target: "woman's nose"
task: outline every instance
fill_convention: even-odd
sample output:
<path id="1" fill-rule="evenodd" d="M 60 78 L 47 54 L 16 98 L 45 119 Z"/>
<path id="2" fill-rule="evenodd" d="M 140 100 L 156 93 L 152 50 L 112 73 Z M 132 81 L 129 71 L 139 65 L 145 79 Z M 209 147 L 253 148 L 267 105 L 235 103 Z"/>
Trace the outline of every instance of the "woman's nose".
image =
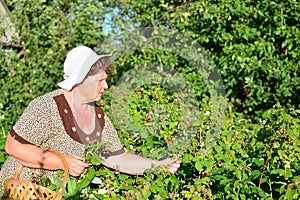
<path id="1" fill-rule="evenodd" d="M 104 81 L 103 89 L 104 87 L 104 89 L 108 89 L 108 85 L 106 81 Z"/>

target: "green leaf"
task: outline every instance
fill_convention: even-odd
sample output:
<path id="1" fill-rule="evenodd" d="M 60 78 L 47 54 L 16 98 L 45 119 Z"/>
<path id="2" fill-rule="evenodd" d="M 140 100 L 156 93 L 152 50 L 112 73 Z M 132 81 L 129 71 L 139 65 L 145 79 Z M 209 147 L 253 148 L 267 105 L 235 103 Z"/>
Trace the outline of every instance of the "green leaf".
<path id="1" fill-rule="evenodd" d="M 97 199 L 104 200 L 105 198 L 105 196 L 101 194 L 93 193 L 93 194 Z"/>
<path id="2" fill-rule="evenodd" d="M 251 173 L 251 174 L 253 178 L 253 179 L 257 179 L 259 176 L 260 178 L 261 172 L 260 170 L 253 170 Z"/>
<path id="3" fill-rule="evenodd" d="M 264 165 L 265 162 L 264 159 L 260 158 L 261 159 L 255 158 L 253 158 L 252 161 L 253 162 L 258 166 L 259 166 L 259 167 Z"/>
<path id="4" fill-rule="evenodd" d="M 182 162 L 185 163 L 190 163 L 193 158 L 190 154 L 184 154 L 182 158 Z"/>
<path id="5" fill-rule="evenodd" d="M 195 168 L 196 168 L 198 172 L 199 170 L 199 172 L 203 170 L 203 166 L 201 162 L 202 161 L 197 161 L 195 164 Z"/>
<path id="6" fill-rule="evenodd" d="M 272 174 L 280 174 L 278 175 L 283 176 L 285 172 L 285 170 L 283 169 L 274 169 L 276 170 L 272 170 L 271 173 Z"/>
<path id="7" fill-rule="evenodd" d="M 279 142 L 275 142 L 274 144 L 274 148 L 279 148 L 281 146 Z"/>
<path id="8" fill-rule="evenodd" d="M 84 178 L 80 180 L 79 185 L 81 191 L 82 189 L 87 187 L 95 177 L 95 172 L 94 168 L 89 167 L 87 173 L 87 174 Z"/>

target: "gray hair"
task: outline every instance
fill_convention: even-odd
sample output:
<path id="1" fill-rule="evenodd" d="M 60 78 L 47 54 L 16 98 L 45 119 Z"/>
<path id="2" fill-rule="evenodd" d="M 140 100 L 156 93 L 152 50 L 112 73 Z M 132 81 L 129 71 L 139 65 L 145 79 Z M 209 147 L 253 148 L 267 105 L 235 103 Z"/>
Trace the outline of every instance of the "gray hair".
<path id="1" fill-rule="evenodd" d="M 94 75 L 100 72 L 101 70 L 107 72 L 105 73 L 110 74 L 114 69 L 114 61 L 112 57 L 113 56 L 106 56 L 99 59 L 99 60 L 92 65 L 86 77 Z"/>

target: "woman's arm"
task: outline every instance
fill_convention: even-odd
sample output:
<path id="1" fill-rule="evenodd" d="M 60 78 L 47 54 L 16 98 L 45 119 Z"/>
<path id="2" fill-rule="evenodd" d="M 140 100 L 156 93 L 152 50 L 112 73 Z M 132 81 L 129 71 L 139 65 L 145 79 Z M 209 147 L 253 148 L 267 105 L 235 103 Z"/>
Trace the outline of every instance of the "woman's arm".
<path id="1" fill-rule="evenodd" d="M 164 169 L 171 172 L 171 173 L 175 173 L 180 166 L 180 164 L 177 159 L 165 159 L 160 161 L 156 160 L 154 160 L 142 157 L 132 153 L 131 153 L 126 152 L 119 155 L 110 156 L 107 158 L 103 158 L 103 164 L 107 167 L 112 168 L 118 171 L 129 174 L 134 175 L 142 175 L 145 171 L 147 169 L 154 169 L 154 168 L 159 166 L 164 168 L 166 164 L 168 167 Z"/>
<path id="2" fill-rule="evenodd" d="M 63 169 L 63 165 L 60 159 L 54 154 L 48 151 L 46 151 L 32 144 L 25 144 L 21 143 L 9 134 L 6 140 L 5 149 L 8 154 L 9 154 L 20 163 L 27 167 L 34 168 L 40 168 L 50 170 L 56 170 Z M 69 170 L 71 175 L 75 176 L 79 176 L 84 170 L 89 165 L 81 161 L 81 158 L 71 154 L 66 154 L 68 155 L 64 155 L 68 164 Z"/>

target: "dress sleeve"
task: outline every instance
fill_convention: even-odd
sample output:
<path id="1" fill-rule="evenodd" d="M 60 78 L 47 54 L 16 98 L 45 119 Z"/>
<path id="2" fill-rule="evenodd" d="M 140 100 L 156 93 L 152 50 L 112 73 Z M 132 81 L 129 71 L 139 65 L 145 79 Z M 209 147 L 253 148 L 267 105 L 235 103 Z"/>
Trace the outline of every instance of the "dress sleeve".
<path id="1" fill-rule="evenodd" d="M 107 145 L 105 149 L 110 152 L 109 155 L 117 155 L 122 153 L 125 152 L 119 138 L 116 130 L 115 129 L 108 116 L 106 114 L 104 115 L 105 125 L 102 134 L 102 142 L 107 143 Z"/>
<path id="2" fill-rule="evenodd" d="M 33 144 L 37 146 L 40 146 L 43 142 L 47 140 L 51 134 L 51 108 L 43 98 L 39 97 L 37 97 L 30 103 L 14 126 L 11 132 L 15 134 L 28 142 Z"/>

